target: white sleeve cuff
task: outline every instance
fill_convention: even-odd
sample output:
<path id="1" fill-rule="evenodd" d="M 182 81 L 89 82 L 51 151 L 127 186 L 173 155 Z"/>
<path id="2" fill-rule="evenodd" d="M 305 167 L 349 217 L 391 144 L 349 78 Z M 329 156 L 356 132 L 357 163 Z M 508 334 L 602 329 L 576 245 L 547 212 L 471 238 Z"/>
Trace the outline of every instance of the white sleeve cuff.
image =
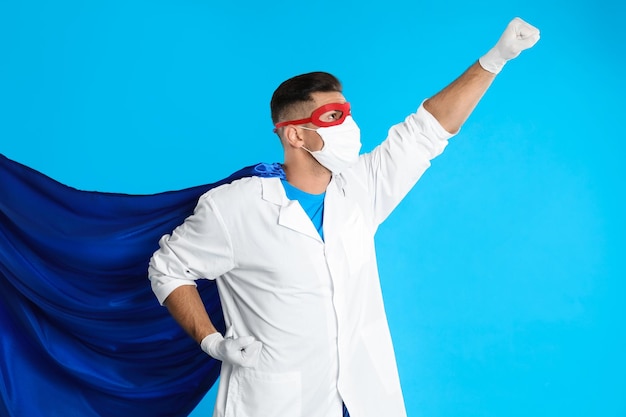
<path id="1" fill-rule="evenodd" d="M 150 276 L 152 290 L 157 298 L 160 304 L 163 305 L 168 296 L 177 288 L 183 286 L 188 285 L 192 285 L 197 288 L 197 284 L 194 281 L 178 279 L 173 278 L 164 276 L 158 277 Z"/>
<path id="2" fill-rule="evenodd" d="M 415 115 L 422 120 L 422 125 L 425 130 L 425 133 L 430 137 L 435 138 L 441 141 L 446 141 L 455 136 L 458 132 L 453 134 L 444 129 L 437 119 L 429 112 L 425 109 L 423 104 L 428 99 L 425 99 L 420 105 Z"/>

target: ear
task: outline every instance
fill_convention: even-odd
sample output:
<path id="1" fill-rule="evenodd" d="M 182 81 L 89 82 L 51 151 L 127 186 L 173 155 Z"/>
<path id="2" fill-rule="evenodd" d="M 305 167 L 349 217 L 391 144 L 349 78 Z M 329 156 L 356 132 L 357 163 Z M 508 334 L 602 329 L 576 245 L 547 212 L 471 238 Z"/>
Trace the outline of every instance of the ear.
<path id="1" fill-rule="evenodd" d="M 287 144 L 291 147 L 296 148 L 301 148 L 304 144 L 304 139 L 302 135 L 302 131 L 293 125 L 290 125 L 283 127 L 283 136 Z"/>

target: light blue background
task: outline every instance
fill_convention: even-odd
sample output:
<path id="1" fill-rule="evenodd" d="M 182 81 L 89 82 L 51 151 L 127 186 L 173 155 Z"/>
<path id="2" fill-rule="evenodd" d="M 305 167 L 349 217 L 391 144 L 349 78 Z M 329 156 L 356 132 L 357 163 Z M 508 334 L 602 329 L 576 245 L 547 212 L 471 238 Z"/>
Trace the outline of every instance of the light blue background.
<path id="1" fill-rule="evenodd" d="M 509 20 L 518 15 L 541 29 L 542 41 L 505 68 L 466 125 L 378 233 L 377 242 L 382 283 L 409 415 L 422 417 L 583 416 L 626 417 L 625 252 L 626 213 L 624 152 L 624 62 L 624 3 L 601 1 L 440 1 L 331 2 L 243 1 L 229 3 L 173 0 L 133 1 L 0 1 L 0 153 L 79 189 L 146 194 L 216 181 L 242 166 L 261 161 L 281 161 L 281 150 L 269 120 L 269 96 L 282 80 L 305 71 L 326 70 L 339 75 L 363 133 L 364 150 L 370 150 L 385 137 L 388 128 L 416 109 L 422 99 L 442 89 L 496 42 Z M 194 410 L 193 417 L 211 416 L 213 392 Z"/>

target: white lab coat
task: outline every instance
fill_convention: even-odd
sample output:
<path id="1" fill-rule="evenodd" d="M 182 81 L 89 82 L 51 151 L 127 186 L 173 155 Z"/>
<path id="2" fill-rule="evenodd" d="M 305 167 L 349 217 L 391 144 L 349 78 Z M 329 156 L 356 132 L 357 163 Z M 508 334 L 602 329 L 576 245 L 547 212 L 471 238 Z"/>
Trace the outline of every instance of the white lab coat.
<path id="1" fill-rule="evenodd" d="M 325 243 L 298 202 L 288 200 L 279 178 L 250 177 L 213 189 L 201 197 L 194 213 L 170 235 L 164 236 L 151 261 L 149 273 L 153 290 L 161 303 L 179 285 L 193 285 L 198 278 L 216 279 L 227 326 L 232 326 L 236 335 L 252 335 L 264 344 L 256 369 L 246 369 L 223 363 L 214 417 L 333 417 L 341 415 L 341 400 L 345 402 L 352 417 L 401 417 L 406 415 L 392 344 L 384 308 L 375 258 L 374 235 L 377 228 L 430 165 L 429 161 L 443 151 L 450 136 L 421 105 L 417 113 L 390 129 L 388 138 L 371 153 L 362 155 L 356 165 L 340 175 L 333 176 L 326 192 L 323 225 Z"/>

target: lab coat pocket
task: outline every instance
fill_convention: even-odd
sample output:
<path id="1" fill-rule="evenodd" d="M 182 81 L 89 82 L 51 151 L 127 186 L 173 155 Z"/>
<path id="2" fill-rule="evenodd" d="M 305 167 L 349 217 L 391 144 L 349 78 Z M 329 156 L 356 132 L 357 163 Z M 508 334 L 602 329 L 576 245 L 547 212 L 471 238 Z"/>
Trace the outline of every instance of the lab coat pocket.
<path id="1" fill-rule="evenodd" d="M 301 378 L 299 372 L 275 373 L 262 372 L 249 368 L 238 368 L 231 379 L 231 385 L 230 390 L 233 395 L 229 398 L 230 408 L 233 412 L 226 415 L 239 417 L 298 417 L 302 415 L 301 408 Z"/>

